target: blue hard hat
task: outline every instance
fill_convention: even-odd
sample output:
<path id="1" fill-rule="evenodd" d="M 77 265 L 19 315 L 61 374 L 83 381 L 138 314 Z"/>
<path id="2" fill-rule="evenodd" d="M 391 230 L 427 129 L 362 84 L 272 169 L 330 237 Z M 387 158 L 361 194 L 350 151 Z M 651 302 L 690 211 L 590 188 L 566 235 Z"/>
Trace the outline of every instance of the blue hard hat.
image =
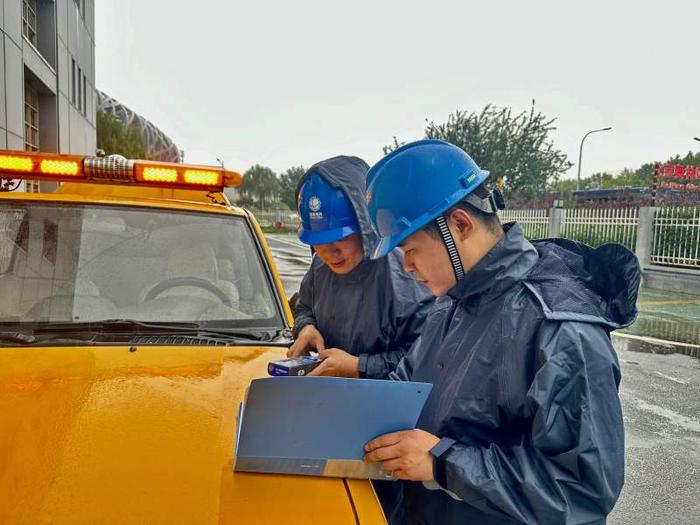
<path id="1" fill-rule="evenodd" d="M 371 258 L 382 258 L 405 239 L 435 219 L 471 193 L 488 178 L 489 172 L 480 169 L 476 164 L 463 150 L 452 144 L 438 140 L 421 140 L 404 145 L 387 155 L 371 168 L 367 176 L 367 200 L 370 219 L 380 238 Z"/>
<path id="2" fill-rule="evenodd" d="M 299 240 L 308 245 L 319 245 L 328 244 L 342 239 L 360 230 L 354 209 L 347 195 L 338 187 L 332 186 L 317 173 L 313 172 L 307 178 L 301 186 L 298 196 L 298 209 L 301 221 L 298 233 Z"/>

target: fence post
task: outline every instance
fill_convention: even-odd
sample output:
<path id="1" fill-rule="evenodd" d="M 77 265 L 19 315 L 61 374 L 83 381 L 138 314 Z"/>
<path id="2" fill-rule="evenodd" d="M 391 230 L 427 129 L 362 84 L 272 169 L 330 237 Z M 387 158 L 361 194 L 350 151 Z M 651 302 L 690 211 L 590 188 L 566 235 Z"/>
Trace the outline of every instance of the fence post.
<path id="1" fill-rule="evenodd" d="M 637 236 L 635 248 L 635 253 L 642 268 L 647 267 L 650 263 L 653 246 L 654 232 L 654 223 L 656 207 L 639 207 L 639 218 L 637 230 Z"/>
<path id="2" fill-rule="evenodd" d="M 554 238 L 561 237 L 562 223 L 563 219 L 564 209 L 562 208 L 555 207 L 550 209 L 548 231 L 548 238 Z"/>

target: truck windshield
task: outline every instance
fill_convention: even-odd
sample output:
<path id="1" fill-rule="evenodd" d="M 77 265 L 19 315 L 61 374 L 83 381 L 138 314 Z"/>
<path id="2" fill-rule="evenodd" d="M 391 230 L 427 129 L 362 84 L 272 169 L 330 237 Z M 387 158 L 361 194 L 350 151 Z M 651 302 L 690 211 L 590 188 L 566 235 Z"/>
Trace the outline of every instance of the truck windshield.
<path id="1" fill-rule="evenodd" d="M 0 202 L 0 323 L 80 323 L 119 319 L 164 323 L 191 323 L 210 328 L 252 328 L 283 329 L 284 325 L 260 251 L 245 220 L 240 217 L 220 214 L 91 205 Z"/>

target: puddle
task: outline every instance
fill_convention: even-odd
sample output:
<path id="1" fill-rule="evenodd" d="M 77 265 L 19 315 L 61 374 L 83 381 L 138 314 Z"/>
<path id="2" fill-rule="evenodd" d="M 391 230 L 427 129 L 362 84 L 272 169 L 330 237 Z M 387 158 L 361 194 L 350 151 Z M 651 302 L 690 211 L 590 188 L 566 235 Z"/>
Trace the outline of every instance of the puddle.
<path id="1" fill-rule="evenodd" d="M 700 346 L 696 346 L 679 343 L 671 343 L 667 341 L 643 338 L 642 336 L 627 337 L 624 332 L 620 333 L 613 333 L 613 343 L 616 348 L 620 350 L 627 350 L 633 352 L 647 353 L 661 355 L 681 354 L 700 359 Z M 639 364 L 635 362 L 629 362 L 633 364 Z"/>

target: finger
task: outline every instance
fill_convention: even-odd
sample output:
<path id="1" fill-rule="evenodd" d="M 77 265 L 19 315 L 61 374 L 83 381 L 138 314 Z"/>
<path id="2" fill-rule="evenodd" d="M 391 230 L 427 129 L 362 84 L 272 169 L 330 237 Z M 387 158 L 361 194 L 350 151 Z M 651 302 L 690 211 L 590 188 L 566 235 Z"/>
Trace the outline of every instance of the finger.
<path id="1" fill-rule="evenodd" d="M 323 349 L 325 350 L 320 350 L 318 353 L 318 357 L 323 360 L 327 359 L 331 357 L 332 357 L 335 352 L 335 349 Z"/>
<path id="2" fill-rule="evenodd" d="M 325 350 L 325 344 L 323 336 L 319 330 L 314 327 L 314 329 L 310 331 L 309 336 L 309 345 L 313 347 L 318 351 Z"/>
<path id="3" fill-rule="evenodd" d="M 397 469 L 392 472 L 394 476 L 398 479 L 403 480 L 412 480 L 413 478 L 410 473 L 406 470 L 401 469 Z"/>
<path id="4" fill-rule="evenodd" d="M 385 447 L 378 448 L 368 453 L 363 457 L 366 462 L 388 461 L 401 457 L 400 449 L 398 443 L 393 445 Z"/>
<path id="5" fill-rule="evenodd" d="M 297 338 L 288 350 L 287 355 L 289 357 L 297 357 L 303 353 L 307 344 L 306 338 L 302 336 Z"/>
<path id="6" fill-rule="evenodd" d="M 402 457 L 393 459 L 381 462 L 381 469 L 388 472 L 393 472 L 401 469 L 406 467 L 405 461 Z"/>
<path id="7" fill-rule="evenodd" d="M 308 355 L 309 353 L 307 349 L 302 347 L 300 347 L 294 350 L 291 347 L 287 354 L 287 357 L 297 357 L 305 355 Z"/>
<path id="8" fill-rule="evenodd" d="M 397 444 L 401 441 L 401 432 L 395 432 L 380 436 L 368 442 L 365 446 L 365 451 L 370 452 L 378 448 L 390 446 Z"/>
<path id="9" fill-rule="evenodd" d="M 327 375 L 326 367 L 327 369 L 328 367 L 324 361 L 315 368 L 310 372 L 307 375 L 307 377 L 320 376 Z"/>

